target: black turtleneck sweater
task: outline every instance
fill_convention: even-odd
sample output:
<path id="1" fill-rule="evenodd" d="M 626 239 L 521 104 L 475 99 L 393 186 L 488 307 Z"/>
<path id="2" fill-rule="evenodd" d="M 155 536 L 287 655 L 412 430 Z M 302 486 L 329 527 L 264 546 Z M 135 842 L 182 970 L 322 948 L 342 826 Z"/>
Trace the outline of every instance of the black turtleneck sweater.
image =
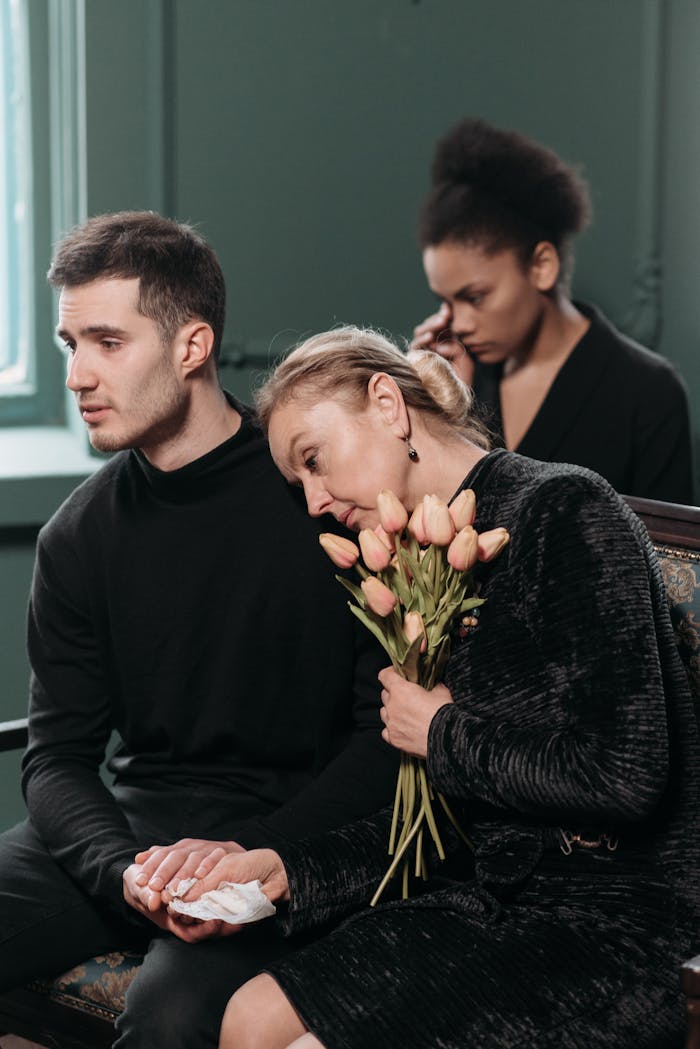
<path id="1" fill-rule="evenodd" d="M 113 729 L 122 740 L 109 765 L 121 790 L 156 784 L 180 799 L 193 789 L 209 788 L 230 807 L 230 835 L 249 848 L 322 831 L 380 807 L 393 795 L 395 755 L 380 739 L 378 671 L 387 659 L 347 610 L 343 590 L 316 538 L 329 524 L 310 520 L 299 492 L 290 488 L 274 467 L 264 437 L 245 414 L 239 433 L 203 457 L 173 472 L 158 471 L 138 451 L 120 452 L 73 493 L 40 533 L 29 613 L 29 651 L 32 668 L 29 744 L 23 763 L 23 786 L 30 817 L 56 860 L 91 894 L 121 905 L 123 872 L 138 849 L 154 843 L 138 840 L 98 770 Z"/>

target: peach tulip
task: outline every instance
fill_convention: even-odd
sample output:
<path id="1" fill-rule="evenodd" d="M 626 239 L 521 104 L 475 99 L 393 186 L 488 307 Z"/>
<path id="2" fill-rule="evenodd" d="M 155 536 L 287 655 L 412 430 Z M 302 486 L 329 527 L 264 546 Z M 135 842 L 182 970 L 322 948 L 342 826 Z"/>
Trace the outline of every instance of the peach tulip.
<path id="1" fill-rule="evenodd" d="M 482 533 L 478 537 L 478 560 L 482 562 L 487 562 L 493 560 L 501 551 L 509 541 L 510 536 L 507 530 L 503 527 L 499 527 Z"/>
<path id="2" fill-rule="evenodd" d="M 356 545 L 351 541 L 343 537 L 330 533 L 323 533 L 319 535 L 319 541 L 324 550 L 336 566 L 343 569 L 348 569 L 355 565 L 359 558 L 360 552 Z"/>
<path id="3" fill-rule="evenodd" d="M 360 548 L 365 565 L 370 571 L 377 572 L 385 568 L 389 565 L 391 558 L 391 553 L 374 531 L 367 529 L 363 529 L 359 532 L 358 539 Z"/>
<path id="4" fill-rule="evenodd" d="M 374 531 L 376 535 L 390 553 L 395 553 L 395 542 L 394 535 L 387 533 L 380 523 L 375 527 Z"/>
<path id="5" fill-rule="evenodd" d="M 448 546 L 451 542 L 455 535 L 455 526 L 446 504 L 435 495 L 425 495 L 423 501 L 423 521 L 427 542 L 440 546 Z"/>
<path id="6" fill-rule="evenodd" d="M 427 640 L 423 618 L 419 612 L 415 611 L 410 611 L 405 614 L 403 625 L 403 632 L 409 642 L 413 643 L 417 638 L 421 637 L 420 651 L 425 653 L 427 646 Z"/>
<path id="7" fill-rule="evenodd" d="M 450 504 L 448 508 L 456 529 L 458 531 L 468 525 L 473 525 L 476 509 L 476 502 L 474 490 L 469 489 L 463 489 Z"/>
<path id="8" fill-rule="evenodd" d="M 422 501 L 416 507 L 410 517 L 408 523 L 408 531 L 415 539 L 419 544 L 424 545 L 428 543 L 428 541 L 425 530 L 424 519 L 424 509 Z"/>
<path id="9" fill-rule="evenodd" d="M 377 508 L 381 525 L 386 532 L 390 534 L 401 533 L 406 526 L 408 519 L 408 512 L 395 494 L 391 490 L 383 489 L 379 492 L 377 499 Z"/>
<path id="10" fill-rule="evenodd" d="M 458 571 L 466 571 L 471 569 L 477 561 L 478 551 L 478 534 L 471 525 L 465 525 L 456 535 L 448 547 L 447 558 L 449 564 Z"/>
<path id="11" fill-rule="evenodd" d="M 397 601 L 396 595 L 375 576 L 370 576 L 361 582 L 361 587 L 366 599 L 368 607 L 378 615 L 382 617 L 388 616 L 393 610 L 396 605 Z"/>

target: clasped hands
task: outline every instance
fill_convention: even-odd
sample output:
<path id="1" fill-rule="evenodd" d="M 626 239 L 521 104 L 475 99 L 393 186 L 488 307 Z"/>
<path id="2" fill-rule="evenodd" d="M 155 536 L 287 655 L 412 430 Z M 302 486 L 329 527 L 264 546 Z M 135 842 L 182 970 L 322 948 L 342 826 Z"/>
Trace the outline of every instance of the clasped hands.
<path id="1" fill-rule="evenodd" d="M 224 881 L 242 883 L 259 880 L 263 891 L 272 902 L 289 898 L 289 885 L 284 865 L 279 855 L 272 849 L 246 850 L 236 842 L 187 838 L 166 846 L 153 846 L 137 854 L 123 876 L 124 898 L 128 904 L 159 927 L 188 942 L 229 935 L 241 928 L 222 921 L 203 921 L 169 910 L 174 892 L 180 881 L 194 877 L 197 881 L 183 898 L 187 901 L 198 899 L 203 893 L 215 889 Z M 437 710 L 453 701 L 449 690 L 441 684 L 429 691 L 404 679 L 392 667 L 380 671 L 382 736 L 391 746 L 418 757 L 426 757 L 429 726 Z"/>
<path id="2" fill-rule="evenodd" d="M 202 921 L 169 910 L 176 887 L 183 880 L 196 877 L 197 881 L 183 898 L 188 901 L 196 900 L 205 892 L 215 889 L 224 881 L 239 883 L 260 880 L 263 891 L 271 901 L 288 898 L 288 883 L 282 859 L 271 849 L 246 850 L 236 842 L 186 838 L 167 846 L 153 846 L 137 854 L 123 875 L 123 891 L 126 902 L 160 928 L 170 932 L 185 942 L 192 942 L 229 935 L 238 931 L 241 927 L 219 920 Z"/>

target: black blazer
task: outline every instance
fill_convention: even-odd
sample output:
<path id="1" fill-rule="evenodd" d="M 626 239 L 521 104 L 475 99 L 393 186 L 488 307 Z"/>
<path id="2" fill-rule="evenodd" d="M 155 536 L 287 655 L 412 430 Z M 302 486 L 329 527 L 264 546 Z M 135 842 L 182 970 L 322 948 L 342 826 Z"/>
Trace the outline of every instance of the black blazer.
<path id="1" fill-rule="evenodd" d="M 623 335 L 594 307 L 576 302 L 576 306 L 592 323 L 562 366 L 531 425 L 515 451 L 534 459 L 583 465 L 602 475 L 622 494 L 688 504 L 694 503 L 692 442 L 688 394 L 683 380 L 670 362 Z M 501 366 L 483 366 L 476 363 L 474 389 L 478 401 L 483 405 L 497 444 L 503 442 L 498 384 Z"/>

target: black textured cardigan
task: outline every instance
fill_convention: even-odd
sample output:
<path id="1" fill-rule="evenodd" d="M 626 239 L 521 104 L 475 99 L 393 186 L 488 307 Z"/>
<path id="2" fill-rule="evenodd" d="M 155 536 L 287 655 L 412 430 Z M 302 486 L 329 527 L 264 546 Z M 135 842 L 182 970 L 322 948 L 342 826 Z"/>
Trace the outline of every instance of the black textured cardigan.
<path id="1" fill-rule="evenodd" d="M 483 458 L 463 483 L 477 492 L 477 530 L 504 525 L 512 537 L 509 545 L 493 564 L 480 566 L 483 604 L 477 626 L 462 639 L 455 637 L 446 680 L 455 702 L 438 710 L 429 730 L 428 773 L 435 787 L 454 800 L 477 847 L 472 863 L 462 859 L 462 876 L 442 877 L 455 867 L 438 868 L 422 903 L 457 911 L 473 907 L 472 893 L 486 891 L 505 901 L 541 862 L 544 854 L 561 857 L 565 877 L 590 869 L 588 852 L 577 848 L 566 858 L 559 850 L 563 832 L 618 835 L 619 845 L 614 862 L 626 870 L 654 869 L 675 899 L 675 921 L 669 916 L 668 936 L 683 951 L 700 927 L 698 730 L 685 673 L 677 655 L 660 573 L 645 529 L 605 481 L 586 469 L 538 462 L 499 449 Z M 388 811 L 282 852 L 290 879 L 291 901 L 278 918 L 287 933 L 333 919 L 366 905 L 387 865 Z M 591 885 L 591 908 L 595 899 L 595 879 Z"/>

